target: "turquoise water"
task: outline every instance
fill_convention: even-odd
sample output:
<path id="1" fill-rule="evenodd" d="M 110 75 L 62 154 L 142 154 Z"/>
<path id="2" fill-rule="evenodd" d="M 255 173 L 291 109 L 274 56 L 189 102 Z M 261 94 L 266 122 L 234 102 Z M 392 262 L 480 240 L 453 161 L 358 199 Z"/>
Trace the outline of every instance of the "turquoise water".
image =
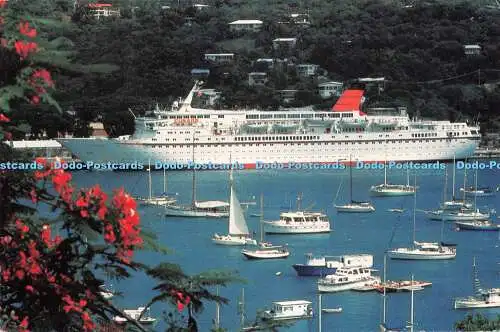
<path id="1" fill-rule="evenodd" d="M 369 253 L 374 255 L 375 266 L 382 274 L 384 250 L 389 247 L 409 245 L 412 238 L 413 197 L 372 198 L 377 211 L 371 214 L 337 214 L 332 204 L 342 180 L 343 184 L 338 199 L 339 204 L 349 199 L 348 170 L 308 171 L 250 171 L 234 172 L 239 201 L 259 200 L 260 193 L 264 194 L 264 212 L 266 220 L 278 219 L 280 211 L 287 210 L 290 205 L 295 206 L 295 199 L 299 191 L 303 193 L 303 207 L 325 211 L 332 220 L 333 232 L 326 235 L 268 235 L 266 239 L 276 244 L 287 243 L 291 251 L 290 257 L 284 260 L 248 261 L 241 255 L 239 247 L 216 246 L 210 240 L 214 232 L 227 234 L 227 220 L 166 218 L 161 215 L 161 209 L 141 208 L 142 224 L 159 236 L 159 242 L 173 251 L 166 258 L 154 253 L 141 252 L 136 257 L 148 264 L 156 264 L 163 260 L 179 263 L 187 273 L 196 273 L 211 269 L 237 270 L 248 283 L 230 285 L 219 293 L 231 301 L 221 309 L 222 326 L 231 331 L 237 331 L 240 319 L 237 312 L 238 297 L 244 287 L 247 318 L 252 320 L 257 310 L 268 307 L 272 301 L 305 299 L 313 302 L 317 314 L 316 278 L 312 277 L 297 277 L 291 264 L 303 262 L 305 253 L 336 255 L 355 253 Z M 420 241 L 441 241 L 458 243 L 456 259 L 447 261 L 388 261 L 388 279 L 410 279 L 412 273 L 417 280 L 431 281 L 433 286 L 415 294 L 415 321 L 418 328 L 429 330 L 452 330 L 454 322 L 464 317 L 466 312 L 453 310 L 453 298 L 472 294 L 471 268 L 472 260 L 476 257 L 480 279 L 485 287 L 500 287 L 499 273 L 500 267 L 499 235 L 495 232 L 458 232 L 449 224 L 427 220 L 423 212 L 417 212 L 416 239 Z M 377 293 L 345 292 L 323 296 L 323 308 L 343 307 L 343 314 L 323 314 L 323 331 L 375 331 L 381 319 L 382 307 L 381 296 Z M 76 184 L 87 187 L 98 182 L 108 191 L 121 186 L 133 194 L 147 195 L 147 173 L 80 172 L 74 174 Z M 417 184 L 420 188 L 417 197 L 417 209 L 426 210 L 436 208 L 443 198 L 444 170 L 419 170 L 417 174 Z M 144 304 L 155 294 L 152 290 L 154 282 L 143 275 L 137 273 L 134 278 L 112 285 L 115 289 L 124 293 L 124 297 L 113 299 L 120 308 L 134 308 Z M 224 172 L 198 172 L 198 200 L 228 200 L 228 173 Z M 404 326 L 410 315 L 410 293 L 388 295 L 387 308 L 387 320 L 390 326 Z M 354 170 L 353 175 L 354 200 L 368 200 L 370 186 L 382 183 L 384 176 L 383 170 Z M 191 174 L 187 172 L 168 172 L 168 192 L 177 192 L 179 201 L 189 203 L 191 198 Z M 198 317 L 200 331 L 209 331 L 215 314 L 215 305 L 209 305 Z M 482 170 L 479 176 L 479 185 L 497 186 L 500 182 L 499 170 Z M 310 321 L 300 321 L 286 331 L 318 331 L 317 318 Z M 500 211 L 499 194 L 492 197 L 478 198 L 478 206 Z M 249 215 L 260 211 L 258 206 L 249 206 L 247 221 L 251 229 L 259 233 L 259 219 Z M 388 176 L 391 183 L 406 183 L 406 171 L 390 170 Z M 155 172 L 152 177 L 156 192 L 162 192 L 163 172 Z M 176 311 L 167 304 L 152 306 L 152 314 L 159 318 L 163 310 Z M 457 189 L 463 185 L 463 170 L 457 170 Z M 407 212 L 400 214 L 386 211 L 391 208 L 405 208 Z M 488 315 L 500 313 L 499 309 L 481 310 Z M 473 174 L 468 173 L 469 185 L 473 184 Z M 160 332 L 166 326 L 162 323 L 156 327 Z M 451 169 L 448 181 L 451 196 Z"/>

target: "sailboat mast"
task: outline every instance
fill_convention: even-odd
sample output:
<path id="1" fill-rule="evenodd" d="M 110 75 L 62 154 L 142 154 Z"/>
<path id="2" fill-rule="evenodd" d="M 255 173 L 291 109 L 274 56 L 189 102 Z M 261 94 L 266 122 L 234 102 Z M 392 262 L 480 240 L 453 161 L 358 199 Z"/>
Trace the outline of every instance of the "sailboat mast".
<path id="1" fill-rule="evenodd" d="M 240 304 L 240 327 L 243 328 L 244 328 L 245 320 L 245 306 L 244 301 L 245 303 L 244 296 L 244 289 L 242 289 L 241 299 Z"/>
<path id="2" fill-rule="evenodd" d="M 453 163 L 453 173 L 452 194 L 452 199 L 454 202 L 455 198 L 455 181 L 456 165 L 455 156 L 454 154 Z"/>
<path id="3" fill-rule="evenodd" d="M 351 154 L 350 157 L 349 163 L 350 171 L 350 200 L 351 204 L 353 202 L 352 193 L 353 189 L 352 191 L 352 167 L 353 169 L 351 158 Z"/>
<path id="4" fill-rule="evenodd" d="M 320 292 L 318 295 L 318 331 L 321 332 L 322 332 L 322 295 Z"/>
<path id="5" fill-rule="evenodd" d="M 413 245 L 415 245 L 416 237 L 415 239 L 416 225 L 416 213 L 417 199 L 417 195 L 415 190 L 414 199 L 413 217 Z M 414 183 L 415 189 L 417 186 L 416 174 L 415 172 L 414 179 Z"/>
<path id="6" fill-rule="evenodd" d="M 446 164 L 445 171 L 445 178 L 444 185 L 443 198 L 443 202 L 446 202 L 447 194 L 447 189 L 448 171 L 447 166 Z"/>
<path id="7" fill-rule="evenodd" d="M 216 313 L 215 324 L 215 328 L 218 329 L 220 328 L 220 306 L 219 302 L 216 302 Z M 219 286 L 217 286 L 216 291 L 216 295 L 219 296 Z"/>
<path id="8" fill-rule="evenodd" d="M 464 167 L 464 177 L 463 194 L 463 200 L 464 204 L 466 200 L 466 191 L 467 175 L 467 169 L 468 168 Z M 467 163 L 467 159 L 465 159 L 465 164 Z"/>
<path id="9" fill-rule="evenodd" d="M 302 193 L 299 193 L 297 199 L 297 211 L 301 211 L 301 205 L 302 197 Z"/>
<path id="10" fill-rule="evenodd" d="M 195 152 L 194 148 L 195 148 L 194 136 L 193 134 L 192 157 L 193 168 L 192 173 L 192 206 L 195 207 L 196 205 L 196 183 L 195 158 L 194 156 Z"/>
<path id="11" fill-rule="evenodd" d="M 478 173 L 477 169 L 476 168 L 475 177 L 475 186 L 474 190 L 477 192 L 474 194 L 474 212 L 478 211 L 477 210 L 477 193 Z M 464 188 L 464 194 L 465 192 L 465 186 Z"/>
<path id="12" fill-rule="evenodd" d="M 149 194 L 149 198 L 151 201 L 152 197 L 152 186 L 151 169 L 151 160 L 149 160 L 148 173 L 148 178 Z"/>
<path id="13" fill-rule="evenodd" d="M 264 198 L 263 193 L 261 193 L 260 198 L 260 240 L 261 244 L 263 242 L 264 234 L 263 229 L 264 215 L 263 210 L 264 212 L 263 206 Z"/>
<path id="14" fill-rule="evenodd" d="M 414 277 L 412 273 L 411 278 L 411 286 L 412 284 L 411 291 L 411 295 L 410 318 L 410 332 L 413 332 L 414 330 L 414 286 L 413 288 L 414 281 Z"/>
<path id="15" fill-rule="evenodd" d="M 385 327 L 386 321 L 386 269 L 387 259 L 387 255 L 388 254 L 384 253 L 384 261 L 383 280 L 383 313 L 382 322 Z"/>
<path id="16" fill-rule="evenodd" d="M 167 192 L 167 182 L 166 173 L 166 169 L 167 168 L 163 167 L 163 193 L 166 194 Z"/>

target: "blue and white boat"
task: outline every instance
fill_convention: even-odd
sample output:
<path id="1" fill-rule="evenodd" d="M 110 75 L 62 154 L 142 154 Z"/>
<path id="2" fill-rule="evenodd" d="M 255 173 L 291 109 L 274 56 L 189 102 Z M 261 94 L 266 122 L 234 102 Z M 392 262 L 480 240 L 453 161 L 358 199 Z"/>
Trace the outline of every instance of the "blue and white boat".
<path id="1" fill-rule="evenodd" d="M 312 253 L 308 253 L 306 256 L 306 260 L 305 264 L 294 264 L 293 267 L 299 276 L 324 276 L 334 274 L 338 268 L 355 266 L 358 267 L 371 268 L 373 265 L 373 256 L 368 254 L 349 255 L 337 256 L 332 256 L 314 257 Z"/>

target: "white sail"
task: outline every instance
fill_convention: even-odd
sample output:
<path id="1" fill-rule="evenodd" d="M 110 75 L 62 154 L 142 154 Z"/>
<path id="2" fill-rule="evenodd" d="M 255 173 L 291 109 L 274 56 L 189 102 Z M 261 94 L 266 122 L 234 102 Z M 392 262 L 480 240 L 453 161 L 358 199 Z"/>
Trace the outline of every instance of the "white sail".
<path id="1" fill-rule="evenodd" d="M 232 184 L 231 182 L 230 210 L 229 217 L 229 235 L 249 235 L 249 230 L 247 226 L 243 211 Z"/>

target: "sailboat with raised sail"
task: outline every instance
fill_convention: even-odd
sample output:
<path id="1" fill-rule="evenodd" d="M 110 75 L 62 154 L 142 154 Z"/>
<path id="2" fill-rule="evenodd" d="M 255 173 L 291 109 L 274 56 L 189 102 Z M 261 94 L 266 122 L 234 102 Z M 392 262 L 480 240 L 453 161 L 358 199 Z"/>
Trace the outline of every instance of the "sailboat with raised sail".
<path id="1" fill-rule="evenodd" d="M 387 254 L 391 259 L 414 260 L 435 260 L 454 259 L 456 256 L 456 246 L 453 244 L 446 244 L 442 242 L 417 242 L 415 238 L 416 224 L 416 194 L 414 197 L 413 220 L 413 246 L 397 248 L 388 250 Z M 415 176 L 415 187 L 416 185 L 416 174 Z"/>
<path id="2" fill-rule="evenodd" d="M 387 157 L 384 163 L 384 183 L 379 185 L 375 185 L 370 188 L 371 195 L 376 196 L 384 197 L 405 196 L 413 195 L 416 193 L 417 187 L 410 185 L 409 180 L 409 167 L 407 170 L 407 185 L 393 184 L 389 184 L 387 180 L 387 168 L 388 170 Z"/>
<path id="3" fill-rule="evenodd" d="M 241 253 L 248 259 L 274 259 L 287 258 L 290 254 L 289 250 L 284 246 L 275 246 L 272 244 L 264 241 L 264 231 L 263 226 L 264 222 L 263 205 L 263 196 L 261 193 L 260 202 L 260 216 L 260 241 L 255 248 L 249 249 L 243 249 Z"/>
<path id="4" fill-rule="evenodd" d="M 135 197 L 136 201 L 141 205 L 152 206 L 161 206 L 170 205 L 176 203 L 176 198 L 173 197 L 167 194 L 167 180 L 166 171 L 167 170 L 163 169 L 163 191 L 162 195 L 158 196 L 153 195 L 152 181 L 151 168 L 151 162 L 149 162 L 149 166 L 147 170 L 148 174 L 148 185 L 149 197 Z"/>
<path id="5" fill-rule="evenodd" d="M 251 238 L 242 207 L 237 197 L 234 187 L 233 171 L 231 168 L 230 173 L 230 195 L 229 218 L 229 231 L 228 235 L 224 235 L 214 234 L 212 240 L 215 244 L 226 245 L 256 245 L 257 241 Z"/>
<path id="6" fill-rule="evenodd" d="M 334 205 L 338 212 L 355 213 L 365 213 L 374 212 L 375 210 L 374 206 L 370 202 L 354 201 L 353 198 L 352 174 L 353 166 L 351 160 L 351 155 L 349 161 L 350 184 L 350 203 L 343 205 Z"/>
<path id="7" fill-rule="evenodd" d="M 199 218 L 199 217 L 206 218 L 224 218 L 229 217 L 229 203 L 222 201 L 197 201 L 196 196 L 196 171 L 193 166 L 192 173 L 192 200 L 191 205 L 182 205 L 172 204 L 165 207 L 165 215 L 167 216 Z M 192 153 L 192 159 L 193 165 L 195 164 L 194 151 L 194 144 L 193 144 Z M 193 143 L 194 143 L 194 136 L 193 138 Z"/>

